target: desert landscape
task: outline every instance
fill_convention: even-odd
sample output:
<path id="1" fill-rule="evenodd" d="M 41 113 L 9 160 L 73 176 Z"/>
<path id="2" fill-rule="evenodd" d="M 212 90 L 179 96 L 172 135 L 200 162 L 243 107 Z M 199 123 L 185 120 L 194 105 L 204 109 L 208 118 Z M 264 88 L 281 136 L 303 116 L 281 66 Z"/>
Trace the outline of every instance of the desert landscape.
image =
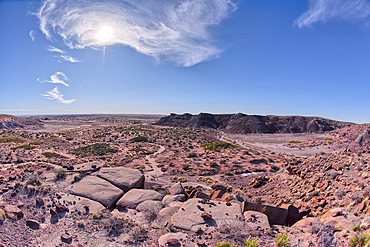
<path id="1" fill-rule="evenodd" d="M 338 122 L 319 118 L 294 117 L 294 122 L 290 118 L 265 116 L 265 121 L 255 121 L 263 116 L 236 115 L 222 115 L 222 124 L 218 121 L 219 115 L 206 114 L 194 115 L 180 115 L 172 114 L 168 116 L 60 116 L 18 117 L 1 114 L 0 151 L 0 246 L 239 246 L 361 246 L 360 242 L 369 237 L 365 231 L 370 227 L 369 170 L 370 148 L 369 125 Z M 283 123 L 285 128 L 272 128 Z"/>

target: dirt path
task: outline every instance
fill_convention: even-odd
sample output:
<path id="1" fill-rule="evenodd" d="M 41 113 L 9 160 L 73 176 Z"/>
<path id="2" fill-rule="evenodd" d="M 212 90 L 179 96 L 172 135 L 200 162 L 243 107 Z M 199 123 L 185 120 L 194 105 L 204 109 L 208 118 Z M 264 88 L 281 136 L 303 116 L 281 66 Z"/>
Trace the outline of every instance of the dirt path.
<path id="1" fill-rule="evenodd" d="M 164 146 L 160 146 L 160 149 L 159 147 L 158 151 L 151 155 L 148 155 L 144 158 L 149 162 L 152 167 L 152 169 L 148 171 L 145 171 L 144 174 L 150 176 L 148 175 L 159 176 L 163 174 L 163 173 L 159 167 L 157 167 L 158 163 L 154 160 L 156 160 L 156 156 L 166 150 Z"/>

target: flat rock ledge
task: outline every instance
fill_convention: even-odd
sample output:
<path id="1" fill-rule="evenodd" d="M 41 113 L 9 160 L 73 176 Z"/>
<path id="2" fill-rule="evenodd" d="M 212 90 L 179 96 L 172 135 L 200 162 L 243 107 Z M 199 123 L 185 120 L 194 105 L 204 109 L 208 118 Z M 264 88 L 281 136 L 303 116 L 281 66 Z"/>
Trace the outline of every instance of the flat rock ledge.
<path id="1" fill-rule="evenodd" d="M 133 188 L 142 189 L 144 189 L 144 185 L 145 177 L 141 172 L 135 169 L 126 168 L 122 167 L 114 167 L 112 168 L 103 168 L 98 172 L 97 176 L 108 181 L 109 182 L 114 185 L 126 192 Z"/>
<path id="2" fill-rule="evenodd" d="M 71 194 L 87 198 L 92 200 L 97 201 L 104 205 L 104 206 L 109 208 L 113 208 L 116 202 L 125 192 L 105 180 L 95 176 L 87 176 L 73 186 L 70 192 Z"/>

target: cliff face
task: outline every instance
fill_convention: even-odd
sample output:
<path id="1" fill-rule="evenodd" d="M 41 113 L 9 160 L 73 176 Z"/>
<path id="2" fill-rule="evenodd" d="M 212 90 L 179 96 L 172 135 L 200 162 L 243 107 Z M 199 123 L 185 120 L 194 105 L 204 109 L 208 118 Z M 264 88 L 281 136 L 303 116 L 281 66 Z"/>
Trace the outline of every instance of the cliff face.
<path id="1" fill-rule="evenodd" d="M 180 115 L 173 114 L 162 118 L 154 125 L 177 127 L 192 128 L 209 128 L 216 129 L 230 133 L 238 134 L 257 133 L 291 133 L 314 132 L 323 132 L 341 128 L 354 124 L 352 123 L 335 121 L 318 117 L 286 116 L 271 116 L 249 115 L 240 113 L 236 114 L 215 114 L 201 113 L 197 115 L 192 115 L 188 113 Z"/>

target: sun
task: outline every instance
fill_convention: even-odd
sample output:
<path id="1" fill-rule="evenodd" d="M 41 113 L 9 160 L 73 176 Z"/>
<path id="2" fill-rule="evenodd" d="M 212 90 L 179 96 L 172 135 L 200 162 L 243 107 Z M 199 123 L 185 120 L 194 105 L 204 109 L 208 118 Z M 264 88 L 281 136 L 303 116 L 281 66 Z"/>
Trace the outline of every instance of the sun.
<path id="1" fill-rule="evenodd" d="M 113 38 L 112 32 L 113 34 L 113 29 L 111 27 L 105 26 L 101 28 L 96 35 L 96 37 L 100 43 L 104 43 L 108 41 Z"/>

